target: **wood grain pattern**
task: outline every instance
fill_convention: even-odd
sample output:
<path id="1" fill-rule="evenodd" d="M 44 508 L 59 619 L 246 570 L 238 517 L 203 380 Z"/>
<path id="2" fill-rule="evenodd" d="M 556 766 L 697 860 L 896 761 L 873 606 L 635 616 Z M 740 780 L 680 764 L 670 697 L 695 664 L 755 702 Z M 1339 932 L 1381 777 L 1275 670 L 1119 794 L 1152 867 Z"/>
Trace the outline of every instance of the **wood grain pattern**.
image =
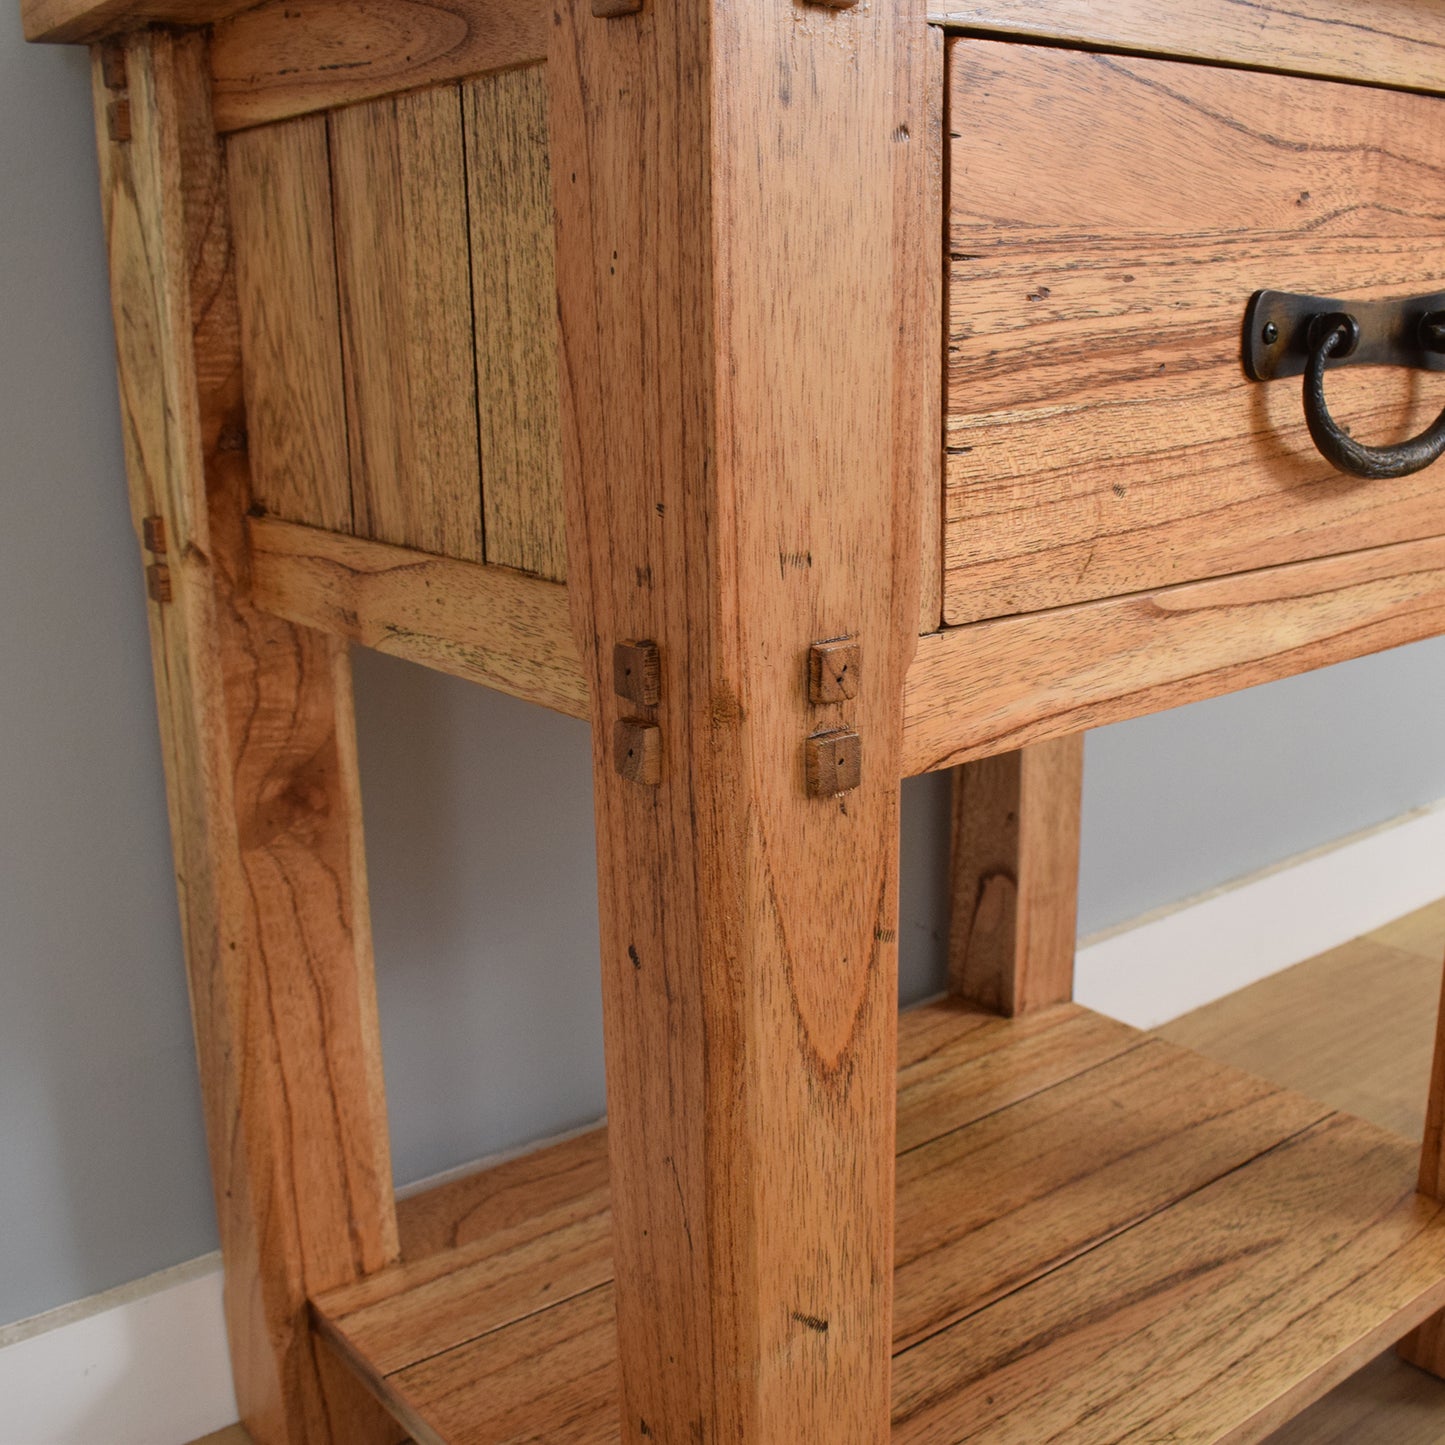
<path id="1" fill-rule="evenodd" d="M 588 716 L 588 689 L 570 627 L 566 588 L 507 569 L 435 557 L 425 553 L 267 519 L 251 519 L 247 531 L 251 553 L 251 604 L 273 615 L 533 701 L 575 717 Z"/>
<path id="2" fill-rule="evenodd" d="M 215 118 L 219 130 L 228 131 L 492 71 L 532 64 L 545 58 L 549 7 L 534 0 L 265 0 L 215 26 L 211 54 Z"/>
<path id="3" fill-rule="evenodd" d="M 1436 1032 L 1427 1100 L 1418 1181 L 1421 1194 L 1435 1201 L 1445 1201 L 1445 981 L 1436 1014 Z M 1445 1311 L 1423 1322 L 1398 1344 L 1400 1356 L 1408 1362 L 1441 1378 L 1445 1378 Z"/>
<path id="4" fill-rule="evenodd" d="M 220 1232 L 226 1261 L 226 1306 L 238 1400 L 258 1445 L 389 1442 L 395 1433 L 346 1379 L 326 1380 L 306 1323 L 306 1296 L 388 1264 L 396 1252 L 347 661 L 342 645 L 252 611 L 244 602 L 242 518 L 248 491 L 238 321 L 222 151 L 210 124 L 203 41 L 149 31 L 127 42 L 133 138 L 121 146 L 107 139 L 102 62 L 95 60 L 100 165 L 117 341 L 126 460 L 134 516 L 164 519 L 172 598 L 149 609 L 173 842 Z"/>
<path id="5" fill-rule="evenodd" d="M 1189 5 L 1159 6 L 1148 0 L 934 0 L 928 17 L 933 23 L 1021 37 L 1056 38 L 1090 46 L 1173 56 L 1429 91 L 1445 91 L 1445 44 L 1441 38 L 1445 6 L 1438 0 L 1312 0 L 1192 0 Z"/>
<path id="6" fill-rule="evenodd" d="M 1011 1016 L 1071 999 L 1077 926 L 1077 899 L 1084 749 L 1083 734 L 1075 734 L 964 765 L 955 772 L 950 894 L 949 974 L 952 993 L 990 1009 Z"/>
<path id="7" fill-rule="evenodd" d="M 1413 1194 L 1404 1142 L 1225 1064 L 1214 1063 L 1069 1005 L 1009 1021 L 949 1002 L 909 1012 L 900 1021 L 899 1117 L 923 1132 L 899 1154 L 893 1439 L 1071 1441 L 1258 1439 L 1272 1422 L 1322 1390 L 1444 1292 L 1445 1217 Z M 474 1244 L 429 1262 L 438 1270 L 453 1258 L 468 1288 L 432 1290 L 430 1312 L 375 1294 L 352 1316 L 332 1305 L 401 1279 L 396 1271 L 321 1302 L 325 1328 L 349 1351 L 420 1440 L 472 1445 L 541 1440 L 603 1445 L 616 1440 L 615 1290 L 605 1283 L 573 1288 L 551 1308 L 520 1309 L 500 1328 L 470 1316 L 477 1295 L 507 1283 L 505 1248 L 488 1280 Z M 516 1190 L 540 1189 L 537 1214 L 560 1217 L 558 1260 L 577 1224 L 562 1198 L 570 1181 L 580 1210 L 594 1197 L 599 1135 L 509 1165 L 528 1168 L 489 1195 L 510 1205 L 494 1215 L 494 1244 L 505 1245 L 528 1213 Z M 941 1119 L 928 1110 L 943 1080 L 967 1108 Z M 405 1330 L 377 1330 L 389 1311 L 397 1323 L 406 1310 L 420 1332 L 405 1364 Z M 436 1218 L 452 1213 L 461 1196 L 427 1206 Z M 460 1327 L 440 1330 L 437 1315 L 453 1312 Z M 449 1332 L 455 1347 L 431 1348 Z"/>
<path id="8" fill-rule="evenodd" d="M 1440 1206 L 1413 1194 L 1409 1145 L 1360 1122 L 1336 1115 L 997 1304 L 901 1355 L 895 1363 L 893 1441 L 941 1445 L 976 1437 L 1007 1445 L 1056 1438 L 1092 1445 L 1125 1440 L 1255 1441 L 1356 1368 L 1445 1297 L 1445 1225 Z"/>
<path id="9" fill-rule="evenodd" d="M 234 232 L 253 502 L 284 519 L 341 533 L 353 530 L 326 120 L 315 116 L 238 135 L 226 145 L 229 194 Z"/>
<path id="10" fill-rule="evenodd" d="M 255 0 L 21 0 L 20 11 L 27 40 L 56 43 L 92 43 L 104 37 L 155 23 L 202 27 L 239 11 Z"/>
<path id="11" fill-rule="evenodd" d="M 529 67 L 469 82 L 462 87 L 466 148 L 485 529 L 486 561 L 561 580 L 567 575 L 561 470 L 553 211 L 548 159 L 547 93 L 544 69 Z"/>
<path id="12" fill-rule="evenodd" d="M 1428 958 L 1388 944 L 1389 928 L 1347 943 L 1162 1026 L 1158 1036 L 1234 1066 L 1256 1072 L 1412 1140 L 1420 1139 L 1432 1058 L 1435 1016 L 1429 1003 L 1439 992 L 1440 956 L 1445 949 L 1445 920 L 1439 907 L 1433 908 L 1434 957 Z M 1354 1006 L 1359 999 L 1369 999 L 1368 1009 Z"/>
<path id="13" fill-rule="evenodd" d="M 1445 539 L 1427 539 L 1118 598 L 945 630 L 920 640 L 905 690 L 904 776 L 912 775 L 1278 678 L 1423 638 L 1445 631 Z"/>
<path id="14" fill-rule="evenodd" d="M 1363 298 L 1431 291 L 1445 283 L 1439 236 L 1445 213 L 1445 113 L 1432 98 L 1317 81 L 966 39 L 950 47 L 951 129 L 949 422 L 945 526 L 945 618 L 952 623 L 1023 612 L 1445 532 L 1445 500 L 1426 473 L 1379 484 L 1336 474 L 1308 438 L 1297 382 L 1249 383 L 1238 360 L 1242 308 L 1257 287 Z M 1359 438 L 1388 443 L 1422 429 L 1445 401 L 1441 379 L 1398 368 L 1352 367 L 1330 377 L 1331 406 Z"/>
<path id="15" fill-rule="evenodd" d="M 460 99 L 455 87 L 441 87 L 338 110 L 329 119 L 355 529 L 358 535 L 463 560 L 482 561 L 481 493 L 467 244 L 466 189 Z"/>
<path id="16" fill-rule="evenodd" d="M 563 353 L 563 444 L 570 596 L 592 695 L 611 1166 L 617 1255 L 622 1440 L 827 1438 L 841 1445 L 876 1445 L 887 1424 L 897 908 L 897 698 L 919 618 L 918 525 L 938 433 L 931 425 L 937 243 L 924 204 L 939 137 L 922 4 L 891 0 L 837 13 L 768 0 L 744 6 L 689 0 L 603 23 L 584 0 L 559 5 L 548 56 Z M 857 635 L 869 663 L 847 722 L 866 735 L 862 783 L 842 804 L 805 795 L 802 740 L 816 728 L 802 683 L 811 641 Z M 608 751 L 620 707 L 609 686 L 615 642 L 652 638 L 662 661 L 662 779 L 654 790 L 618 778 Z M 835 303 L 842 277 L 850 302 L 841 323 Z"/>

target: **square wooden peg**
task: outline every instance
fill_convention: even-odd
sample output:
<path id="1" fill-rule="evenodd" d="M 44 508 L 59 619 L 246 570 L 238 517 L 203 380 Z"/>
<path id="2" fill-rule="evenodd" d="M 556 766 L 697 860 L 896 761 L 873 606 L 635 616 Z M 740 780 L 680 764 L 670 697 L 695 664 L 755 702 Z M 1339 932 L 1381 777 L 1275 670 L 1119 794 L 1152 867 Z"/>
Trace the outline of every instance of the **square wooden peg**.
<path id="1" fill-rule="evenodd" d="M 659 786 L 661 778 L 661 731 L 657 724 L 635 718 L 623 718 L 616 723 L 614 731 L 614 752 L 616 769 L 621 776 L 631 781 L 648 786 Z"/>
<path id="2" fill-rule="evenodd" d="M 122 91 L 127 89 L 128 84 L 126 51 L 124 41 L 110 40 L 101 43 L 100 49 L 103 85 L 110 91 Z"/>
<path id="3" fill-rule="evenodd" d="M 861 783 L 861 738 L 855 731 L 841 730 L 812 736 L 806 739 L 805 756 L 807 791 L 812 797 L 829 797 L 856 789 Z"/>
<path id="4" fill-rule="evenodd" d="M 170 573 L 167 565 L 163 563 L 153 563 L 147 567 L 146 572 L 148 594 L 156 603 L 168 603 L 172 601 L 172 589 Z"/>
<path id="5" fill-rule="evenodd" d="M 613 18 L 640 13 L 643 8 L 644 0 L 592 0 L 592 16 L 599 18 Z"/>
<path id="6" fill-rule="evenodd" d="M 844 640 L 813 644 L 809 657 L 809 696 L 812 703 L 817 704 L 841 702 L 856 697 L 860 686 L 861 646 L 858 641 Z"/>
<path id="7" fill-rule="evenodd" d="M 614 688 L 618 695 L 643 706 L 656 706 L 660 700 L 661 682 L 659 649 L 655 643 L 648 641 L 617 644 L 614 649 Z"/>
<path id="8" fill-rule="evenodd" d="M 143 517 L 142 528 L 142 538 L 144 549 L 159 557 L 167 553 L 167 535 L 165 519 L 162 515 L 156 514 Z"/>
<path id="9" fill-rule="evenodd" d="M 110 140 L 116 143 L 127 143 L 132 139 L 131 109 L 128 97 L 121 95 L 109 101 L 106 112 L 108 133 Z"/>

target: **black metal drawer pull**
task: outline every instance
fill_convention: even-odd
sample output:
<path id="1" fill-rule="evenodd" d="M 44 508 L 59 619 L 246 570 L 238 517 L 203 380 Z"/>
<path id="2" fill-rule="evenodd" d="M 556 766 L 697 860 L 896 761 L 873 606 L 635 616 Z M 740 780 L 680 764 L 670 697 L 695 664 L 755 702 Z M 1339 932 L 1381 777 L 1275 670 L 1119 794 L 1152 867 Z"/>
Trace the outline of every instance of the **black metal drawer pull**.
<path id="1" fill-rule="evenodd" d="M 1402 443 L 1374 448 L 1354 440 L 1332 419 L 1324 394 L 1325 370 L 1348 364 L 1394 365 L 1432 371 L 1445 370 L 1445 293 L 1381 302 L 1353 302 L 1261 290 L 1253 296 L 1246 311 L 1243 353 L 1245 372 L 1256 382 L 1303 374 L 1303 402 L 1308 429 L 1319 451 L 1338 471 L 1369 479 L 1395 478 L 1419 471 L 1445 454 L 1445 408 L 1426 430 Z"/>

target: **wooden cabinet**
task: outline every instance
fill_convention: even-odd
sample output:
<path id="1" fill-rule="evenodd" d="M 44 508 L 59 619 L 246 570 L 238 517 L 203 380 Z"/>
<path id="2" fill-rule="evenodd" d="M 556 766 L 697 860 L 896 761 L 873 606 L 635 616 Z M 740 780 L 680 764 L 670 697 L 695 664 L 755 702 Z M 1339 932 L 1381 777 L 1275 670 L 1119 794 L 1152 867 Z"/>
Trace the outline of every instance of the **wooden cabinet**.
<path id="1" fill-rule="evenodd" d="M 1445 630 L 1445 519 L 1428 474 L 1369 484 L 1335 474 L 1307 443 L 1296 385 L 1247 383 L 1238 359 L 1245 302 L 1258 286 L 1369 298 L 1440 289 L 1445 84 L 1432 3 L 1153 6 L 1033 0 L 925 7 L 920 0 L 558 0 L 24 0 L 33 38 L 91 42 L 130 488 L 147 584 L 177 865 L 223 1245 L 238 1399 L 259 1445 L 384 1442 L 797 1442 L 1253 1440 L 1407 1330 L 1412 1357 L 1437 1370 L 1445 1265 L 1438 1129 L 1418 1178 L 1410 1147 L 1379 1130 L 1091 1014 L 1070 1002 L 1081 729 Z M 609 1127 L 399 1203 L 391 1190 L 345 644 L 376 646 L 592 722 Z M 958 764 L 952 1000 L 896 1016 L 898 780 Z M 1371 441 L 1416 428 L 1441 398 L 1417 373 L 1356 368 L 1331 381 L 1335 405 Z"/>

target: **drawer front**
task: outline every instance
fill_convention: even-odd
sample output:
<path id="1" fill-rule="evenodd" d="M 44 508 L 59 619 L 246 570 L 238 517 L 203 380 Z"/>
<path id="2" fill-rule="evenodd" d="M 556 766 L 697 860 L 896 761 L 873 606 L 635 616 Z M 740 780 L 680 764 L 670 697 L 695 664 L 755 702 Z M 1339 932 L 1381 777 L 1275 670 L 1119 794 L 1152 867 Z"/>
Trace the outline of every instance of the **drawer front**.
<path id="1" fill-rule="evenodd" d="M 1337 474 L 1317 453 L 1304 426 L 1299 380 L 1249 383 L 1239 361 L 1244 304 L 1258 287 L 1366 299 L 1445 288 L 1445 100 L 1333 82 L 965 38 L 951 44 L 949 71 L 950 280 L 944 542 L 946 623 L 966 623 L 1445 532 L 1445 470 L 1389 481 L 1364 481 Z M 1329 374 L 1332 411 L 1363 442 L 1392 443 L 1427 425 L 1445 402 L 1445 376 L 1358 366 Z"/>

